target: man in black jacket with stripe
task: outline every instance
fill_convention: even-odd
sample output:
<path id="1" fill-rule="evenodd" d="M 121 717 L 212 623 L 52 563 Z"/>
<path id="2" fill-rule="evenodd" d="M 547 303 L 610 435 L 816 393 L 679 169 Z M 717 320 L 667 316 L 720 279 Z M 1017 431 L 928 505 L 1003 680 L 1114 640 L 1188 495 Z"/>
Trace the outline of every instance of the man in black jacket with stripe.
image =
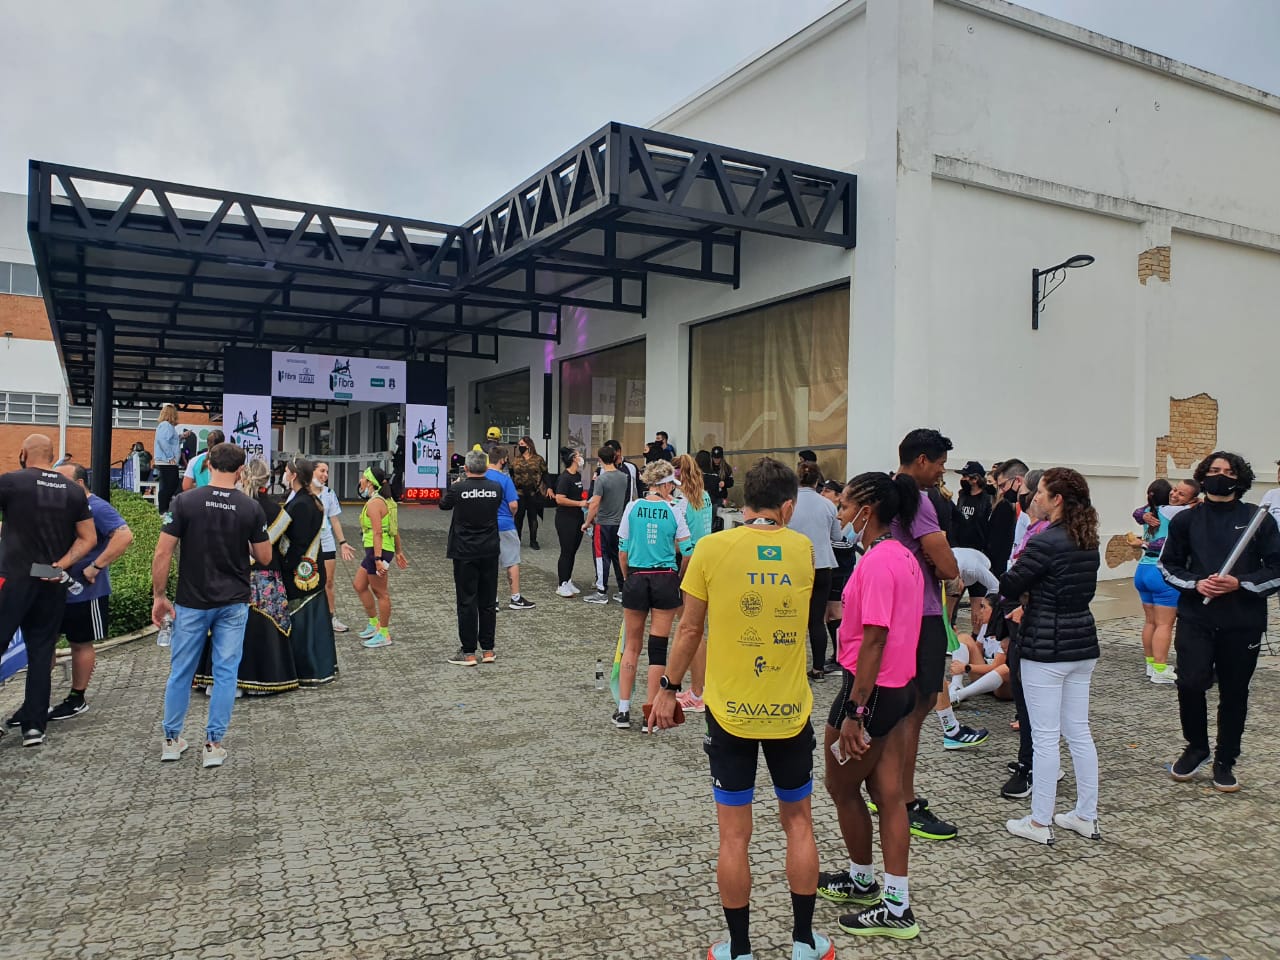
<path id="1" fill-rule="evenodd" d="M 485 451 L 471 450 L 465 456 L 465 477 L 445 490 L 440 502 L 440 510 L 454 510 L 447 540 L 447 557 L 453 561 L 460 647 L 448 662 L 470 668 L 477 664 L 477 643 L 480 648 L 480 663 L 495 663 L 496 601 L 500 547 L 498 514 L 503 492 L 501 485 L 486 476 L 489 461 Z"/>
<path id="2" fill-rule="evenodd" d="M 1207 456 L 1196 469 L 1195 478 L 1205 492 L 1205 502 L 1199 508 L 1182 512 L 1172 519 L 1159 566 L 1166 581 L 1180 591 L 1176 636 L 1179 708 L 1186 748 L 1170 769 L 1176 781 L 1189 781 L 1210 758 L 1206 695 L 1216 675 L 1219 691 L 1217 748 L 1213 755 L 1213 783 L 1220 792 L 1236 792 L 1240 787 L 1232 769 L 1238 757 L 1247 710 L 1250 681 L 1256 667 L 1267 618 L 1266 597 L 1280 589 L 1280 526 L 1264 522 L 1229 574 L 1219 575 L 1224 563 L 1259 507 L 1241 502 L 1240 497 L 1249 490 L 1255 477 L 1251 466 L 1238 454 L 1218 451 Z"/>

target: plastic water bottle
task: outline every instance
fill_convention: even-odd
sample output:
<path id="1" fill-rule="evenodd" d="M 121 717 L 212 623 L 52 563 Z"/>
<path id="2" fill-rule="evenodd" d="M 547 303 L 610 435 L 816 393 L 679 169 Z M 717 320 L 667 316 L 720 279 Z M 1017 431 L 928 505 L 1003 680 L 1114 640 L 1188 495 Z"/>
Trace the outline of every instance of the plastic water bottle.
<path id="1" fill-rule="evenodd" d="M 604 667 L 602 659 L 598 659 L 595 668 L 595 689 L 602 692 L 605 688 L 604 675 Z"/>
<path id="2" fill-rule="evenodd" d="M 173 631 L 173 618 L 166 614 L 162 621 L 162 625 L 158 633 L 156 642 L 159 647 L 171 647 Z"/>
<path id="3" fill-rule="evenodd" d="M 66 571 L 62 571 L 60 582 L 65 585 L 69 594 L 76 597 L 84 591 L 84 584 L 75 579 L 71 574 Z"/>

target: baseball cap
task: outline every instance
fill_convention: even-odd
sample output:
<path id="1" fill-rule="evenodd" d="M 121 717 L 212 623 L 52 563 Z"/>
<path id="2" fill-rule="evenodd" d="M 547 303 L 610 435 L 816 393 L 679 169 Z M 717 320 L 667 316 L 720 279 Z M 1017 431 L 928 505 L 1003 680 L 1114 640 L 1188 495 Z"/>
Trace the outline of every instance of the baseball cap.
<path id="1" fill-rule="evenodd" d="M 986 471 L 984 467 L 978 461 L 969 461 L 958 471 L 960 476 L 976 476 L 985 477 Z"/>
<path id="2" fill-rule="evenodd" d="M 486 439 L 497 440 L 501 439 L 501 430 L 496 426 L 491 426 L 486 433 Z"/>
<path id="3" fill-rule="evenodd" d="M 712 447 L 711 452 L 712 457 L 718 458 L 722 458 L 724 454 L 723 447 L 717 445 Z"/>

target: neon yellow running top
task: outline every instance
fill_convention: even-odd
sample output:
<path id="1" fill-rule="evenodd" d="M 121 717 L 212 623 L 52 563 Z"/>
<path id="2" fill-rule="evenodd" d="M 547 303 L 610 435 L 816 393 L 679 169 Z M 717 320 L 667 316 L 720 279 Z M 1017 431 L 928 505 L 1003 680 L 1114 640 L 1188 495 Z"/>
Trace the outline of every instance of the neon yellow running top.
<path id="1" fill-rule="evenodd" d="M 363 546 L 371 549 L 374 545 L 372 521 L 369 516 L 369 508 L 374 500 L 382 500 L 388 510 L 381 521 L 382 537 L 382 551 L 394 551 L 395 538 L 398 533 L 398 523 L 397 504 L 392 500 L 377 495 L 365 503 L 360 518 Z"/>

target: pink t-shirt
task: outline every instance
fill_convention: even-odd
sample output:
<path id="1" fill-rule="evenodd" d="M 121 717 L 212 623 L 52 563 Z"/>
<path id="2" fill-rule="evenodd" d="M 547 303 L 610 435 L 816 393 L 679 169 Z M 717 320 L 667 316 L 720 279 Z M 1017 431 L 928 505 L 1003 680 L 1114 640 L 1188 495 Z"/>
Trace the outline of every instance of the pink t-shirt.
<path id="1" fill-rule="evenodd" d="M 838 631 L 839 648 L 838 661 L 847 670 L 855 673 L 864 625 L 886 627 L 888 634 L 876 685 L 898 689 L 909 683 L 916 675 L 916 653 L 920 632 L 924 601 L 923 579 L 920 566 L 910 550 L 900 542 L 890 539 L 878 543 L 859 560 L 843 591 L 843 618 Z"/>

